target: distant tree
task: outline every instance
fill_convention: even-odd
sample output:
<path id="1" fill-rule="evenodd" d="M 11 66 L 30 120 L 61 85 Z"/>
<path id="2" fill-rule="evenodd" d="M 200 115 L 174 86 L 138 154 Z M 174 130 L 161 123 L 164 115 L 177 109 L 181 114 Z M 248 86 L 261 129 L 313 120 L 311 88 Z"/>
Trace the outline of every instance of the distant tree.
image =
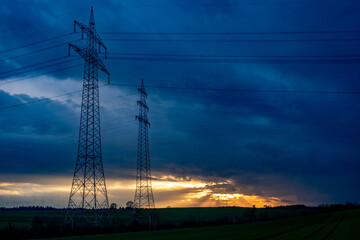
<path id="1" fill-rule="evenodd" d="M 126 204 L 126 208 L 129 209 L 133 209 L 135 206 L 133 201 L 128 201 Z"/>
<path id="2" fill-rule="evenodd" d="M 117 204 L 115 203 L 111 203 L 110 208 L 111 209 L 117 209 Z"/>
<path id="3" fill-rule="evenodd" d="M 171 208 L 171 206 L 167 206 L 167 208 Z"/>

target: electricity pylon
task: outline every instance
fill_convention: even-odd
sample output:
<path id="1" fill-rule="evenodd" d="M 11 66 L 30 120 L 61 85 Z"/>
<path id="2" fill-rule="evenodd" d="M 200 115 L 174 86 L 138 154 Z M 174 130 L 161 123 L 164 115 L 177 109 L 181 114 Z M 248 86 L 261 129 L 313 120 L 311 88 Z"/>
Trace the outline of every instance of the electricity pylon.
<path id="1" fill-rule="evenodd" d="M 98 226 L 101 222 L 103 218 L 105 210 L 109 208 L 109 204 L 108 199 L 102 160 L 101 145 L 100 120 L 99 97 L 98 74 L 98 70 L 105 72 L 108 76 L 108 82 L 110 75 L 98 54 L 97 48 L 104 48 L 106 57 L 107 49 L 97 32 L 96 33 L 93 9 L 92 7 L 88 26 L 74 20 L 74 32 L 76 32 L 76 27 L 80 28 L 82 32 L 82 36 L 86 35 L 86 47 L 82 48 L 69 43 L 69 56 L 71 48 L 75 50 L 85 61 L 83 85 L 79 135 L 77 160 L 74 173 L 65 222 L 73 224 L 75 218 L 83 218 L 89 223 Z"/>
<path id="2" fill-rule="evenodd" d="M 139 115 L 135 117 L 139 121 L 138 140 L 137 165 L 136 188 L 134 202 L 136 208 L 145 208 L 150 209 L 155 207 L 154 199 L 152 190 L 151 177 L 150 159 L 149 148 L 149 139 L 148 130 L 150 126 L 147 116 L 149 109 L 146 102 L 147 94 L 144 85 L 144 81 L 142 80 L 141 88 L 138 88 L 138 92 L 140 93 L 140 101 L 137 101 L 137 105 L 139 106 Z"/>

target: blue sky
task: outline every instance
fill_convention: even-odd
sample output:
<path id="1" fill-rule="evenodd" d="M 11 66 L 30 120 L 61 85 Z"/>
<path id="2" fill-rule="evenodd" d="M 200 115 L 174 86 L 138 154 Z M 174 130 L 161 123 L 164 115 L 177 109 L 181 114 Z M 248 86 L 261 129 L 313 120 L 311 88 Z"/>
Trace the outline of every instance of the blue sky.
<path id="1" fill-rule="evenodd" d="M 149 96 L 150 142 L 151 161 L 154 178 L 154 197 L 159 206 L 211 206 L 231 204 L 248 205 L 252 203 L 287 204 L 303 203 L 310 205 L 360 200 L 359 190 L 359 94 L 348 93 L 360 91 L 358 63 L 278 63 L 271 61 L 267 63 L 235 62 L 157 61 L 148 54 L 227 56 L 321 56 L 351 56 L 356 59 L 359 54 L 359 32 L 325 33 L 329 31 L 347 31 L 360 30 L 359 1 L 256 0 L 196 1 L 159 0 L 113 1 L 16 1 L 1 1 L 0 16 L 2 24 L 0 28 L 0 205 L 43 205 L 66 206 L 76 158 L 81 96 L 81 91 L 83 70 L 81 57 L 67 57 L 67 43 L 81 38 L 81 34 L 71 34 L 74 20 L 84 23 L 89 22 L 90 6 L 94 6 L 96 28 L 108 48 L 110 59 L 104 60 L 114 85 L 106 86 L 107 76 L 100 73 L 100 95 L 104 168 L 109 187 L 109 199 L 121 205 L 134 197 L 137 140 L 136 103 L 138 97 L 136 85 L 144 78 Z M 219 91 L 161 88 L 153 86 L 253 90 L 258 91 Z M 121 54 L 146 54 L 146 61 L 114 59 Z M 272 34 L 239 34 L 180 35 L 160 33 L 232 33 L 237 32 L 267 32 Z M 9 51 L 8 50 L 62 34 L 67 35 L 49 41 Z M 27 68 L 23 67 L 46 61 L 53 67 L 40 69 L 43 65 Z M 275 40 L 273 41 L 224 42 L 212 40 L 242 40 Z M 217 195 L 236 196 L 237 202 L 224 200 Z M 297 34 L 273 34 L 276 32 L 298 32 Z M 166 192 L 166 183 L 175 187 Z M 307 39 L 324 39 L 321 41 L 303 41 Z M 141 39 L 141 41 L 124 41 L 124 39 Z M 173 40 L 204 40 L 199 42 Z M 68 67 L 65 71 L 50 72 Z M 325 39 L 353 39 L 331 41 Z M 305 35 L 299 32 L 317 32 Z M 301 41 L 274 41 L 290 39 Z"/>

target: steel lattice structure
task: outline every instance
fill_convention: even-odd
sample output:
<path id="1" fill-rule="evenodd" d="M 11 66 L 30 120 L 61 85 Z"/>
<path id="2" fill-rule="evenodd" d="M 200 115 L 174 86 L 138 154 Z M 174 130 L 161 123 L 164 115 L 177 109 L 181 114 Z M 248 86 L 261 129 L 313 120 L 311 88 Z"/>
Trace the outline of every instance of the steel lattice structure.
<path id="1" fill-rule="evenodd" d="M 110 75 L 98 54 L 97 49 L 104 48 L 106 57 L 106 47 L 96 31 L 93 10 L 92 7 L 88 26 L 74 20 L 74 32 L 76 32 L 76 27 L 80 28 L 82 32 L 82 36 L 86 35 L 86 47 L 82 48 L 69 43 L 69 55 L 71 49 L 75 50 L 85 61 L 83 84 L 81 111 L 77 159 L 74 173 L 65 223 L 73 223 L 75 218 L 84 218 L 91 224 L 98 225 L 102 221 L 104 214 L 104 210 L 109 208 L 109 204 L 108 199 L 102 160 L 101 145 L 100 119 L 99 98 L 98 73 L 99 69 L 104 72 L 110 77 Z"/>
<path id="2" fill-rule="evenodd" d="M 149 109 L 146 102 L 147 94 L 144 85 L 144 81 L 142 80 L 141 88 L 138 88 L 138 92 L 140 93 L 140 101 L 137 101 L 137 105 L 139 106 L 139 115 L 135 117 L 139 121 L 138 140 L 137 167 L 136 188 L 134 202 L 136 208 L 145 208 L 149 209 L 155 207 L 154 199 L 152 190 L 151 177 L 150 159 L 149 146 L 149 139 L 148 130 L 150 126 L 147 116 Z"/>

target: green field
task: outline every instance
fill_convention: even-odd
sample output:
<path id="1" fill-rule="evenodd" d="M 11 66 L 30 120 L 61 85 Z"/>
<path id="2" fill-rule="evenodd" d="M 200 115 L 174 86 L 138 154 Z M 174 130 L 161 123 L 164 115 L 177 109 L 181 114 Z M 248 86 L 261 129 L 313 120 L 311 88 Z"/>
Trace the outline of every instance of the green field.
<path id="1" fill-rule="evenodd" d="M 49 221 L 54 220 L 60 221 L 61 220 L 65 219 L 65 211 L 48 210 L 46 211 L 0 211 L 0 228 L 2 228 L 6 227 L 10 224 L 17 228 L 27 227 L 31 227 L 35 216 L 40 216 Z"/>
<path id="2" fill-rule="evenodd" d="M 176 208 L 154 209 L 152 213 L 156 215 L 156 220 L 158 225 L 169 224 L 180 225 L 187 222 L 193 222 L 197 223 L 205 221 L 220 221 L 227 219 L 231 222 L 247 221 L 248 219 L 245 213 L 246 211 L 251 212 L 252 208 L 228 207 L 220 207 L 218 208 Z M 53 222 L 64 223 L 66 211 L 53 210 L 39 211 L 28 210 L 26 211 L 0 211 L 0 228 L 7 227 L 10 223 L 15 227 L 31 227 L 35 216 L 38 216 L 42 218 L 44 222 Z M 312 214 L 316 212 L 316 209 L 279 209 L 267 208 L 269 209 L 260 208 L 254 210 L 254 214 L 257 220 L 263 220 L 299 216 L 306 214 Z M 117 220 L 118 223 L 126 224 L 130 224 L 131 222 L 133 211 L 131 210 L 112 210 L 110 213 L 110 217 Z"/>
<path id="3" fill-rule="evenodd" d="M 155 209 L 151 212 L 155 217 L 155 225 L 160 229 L 166 227 L 173 230 L 161 230 L 142 232 L 133 232 L 114 234 L 66 238 L 58 238 L 61 239 L 110 239 L 171 239 L 171 240 L 182 239 L 266 239 L 360 239 L 360 216 L 360 210 L 351 210 L 339 212 L 319 214 L 317 208 L 294 209 L 292 208 L 263 208 L 259 209 L 232 207 L 221 207 L 217 208 L 183 208 Z M 40 224 L 36 225 L 38 229 L 47 229 L 52 226 L 64 226 L 65 210 L 44 210 L 40 211 L 32 210 L 26 210 L 24 211 L 0 211 L 0 228 L 5 230 L 11 227 L 16 232 L 22 229 L 28 229 L 30 232 L 29 238 L 35 236 L 34 232 L 34 220 L 36 217 L 41 219 Z M 114 227 L 115 221 L 118 226 L 123 226 L 126 231 L 131 231 L 132 218 L 134 210 L 110 210 L 111 225 L 107 227 Z M 212 226 L 210 227 L 199 227 L 201 226 Z M 218 224 L 223 226 L 213 226 Z"/>
<path id="4" fill-rule="evenodd" d="M 115 239 L 134 240 L 146 239 L 150 240 L 154 239 L 163 240 L 167 239 L 176 240 L 200 240 L 215 240 L 222 239 L 226 240 L 251 239 L 284 239 L 288 240 L 303 239 L 342 239 L 340 240 L 352 239 L 356 240 L 360 239 L 360 210 L 349 210 L 349 211 L 303 216 L 279 220 L 275 220 L 262 222 L 258 222 L 220 226 L 196 228 L 189 228 L 170 230 L 165 230 L 146 232 L 139 232 L 103 235 L 89 236 L 66 238 L 58 238 L 56 239 L 83 240 L 87 239 L 92 240 L 111 240 Z"/>

